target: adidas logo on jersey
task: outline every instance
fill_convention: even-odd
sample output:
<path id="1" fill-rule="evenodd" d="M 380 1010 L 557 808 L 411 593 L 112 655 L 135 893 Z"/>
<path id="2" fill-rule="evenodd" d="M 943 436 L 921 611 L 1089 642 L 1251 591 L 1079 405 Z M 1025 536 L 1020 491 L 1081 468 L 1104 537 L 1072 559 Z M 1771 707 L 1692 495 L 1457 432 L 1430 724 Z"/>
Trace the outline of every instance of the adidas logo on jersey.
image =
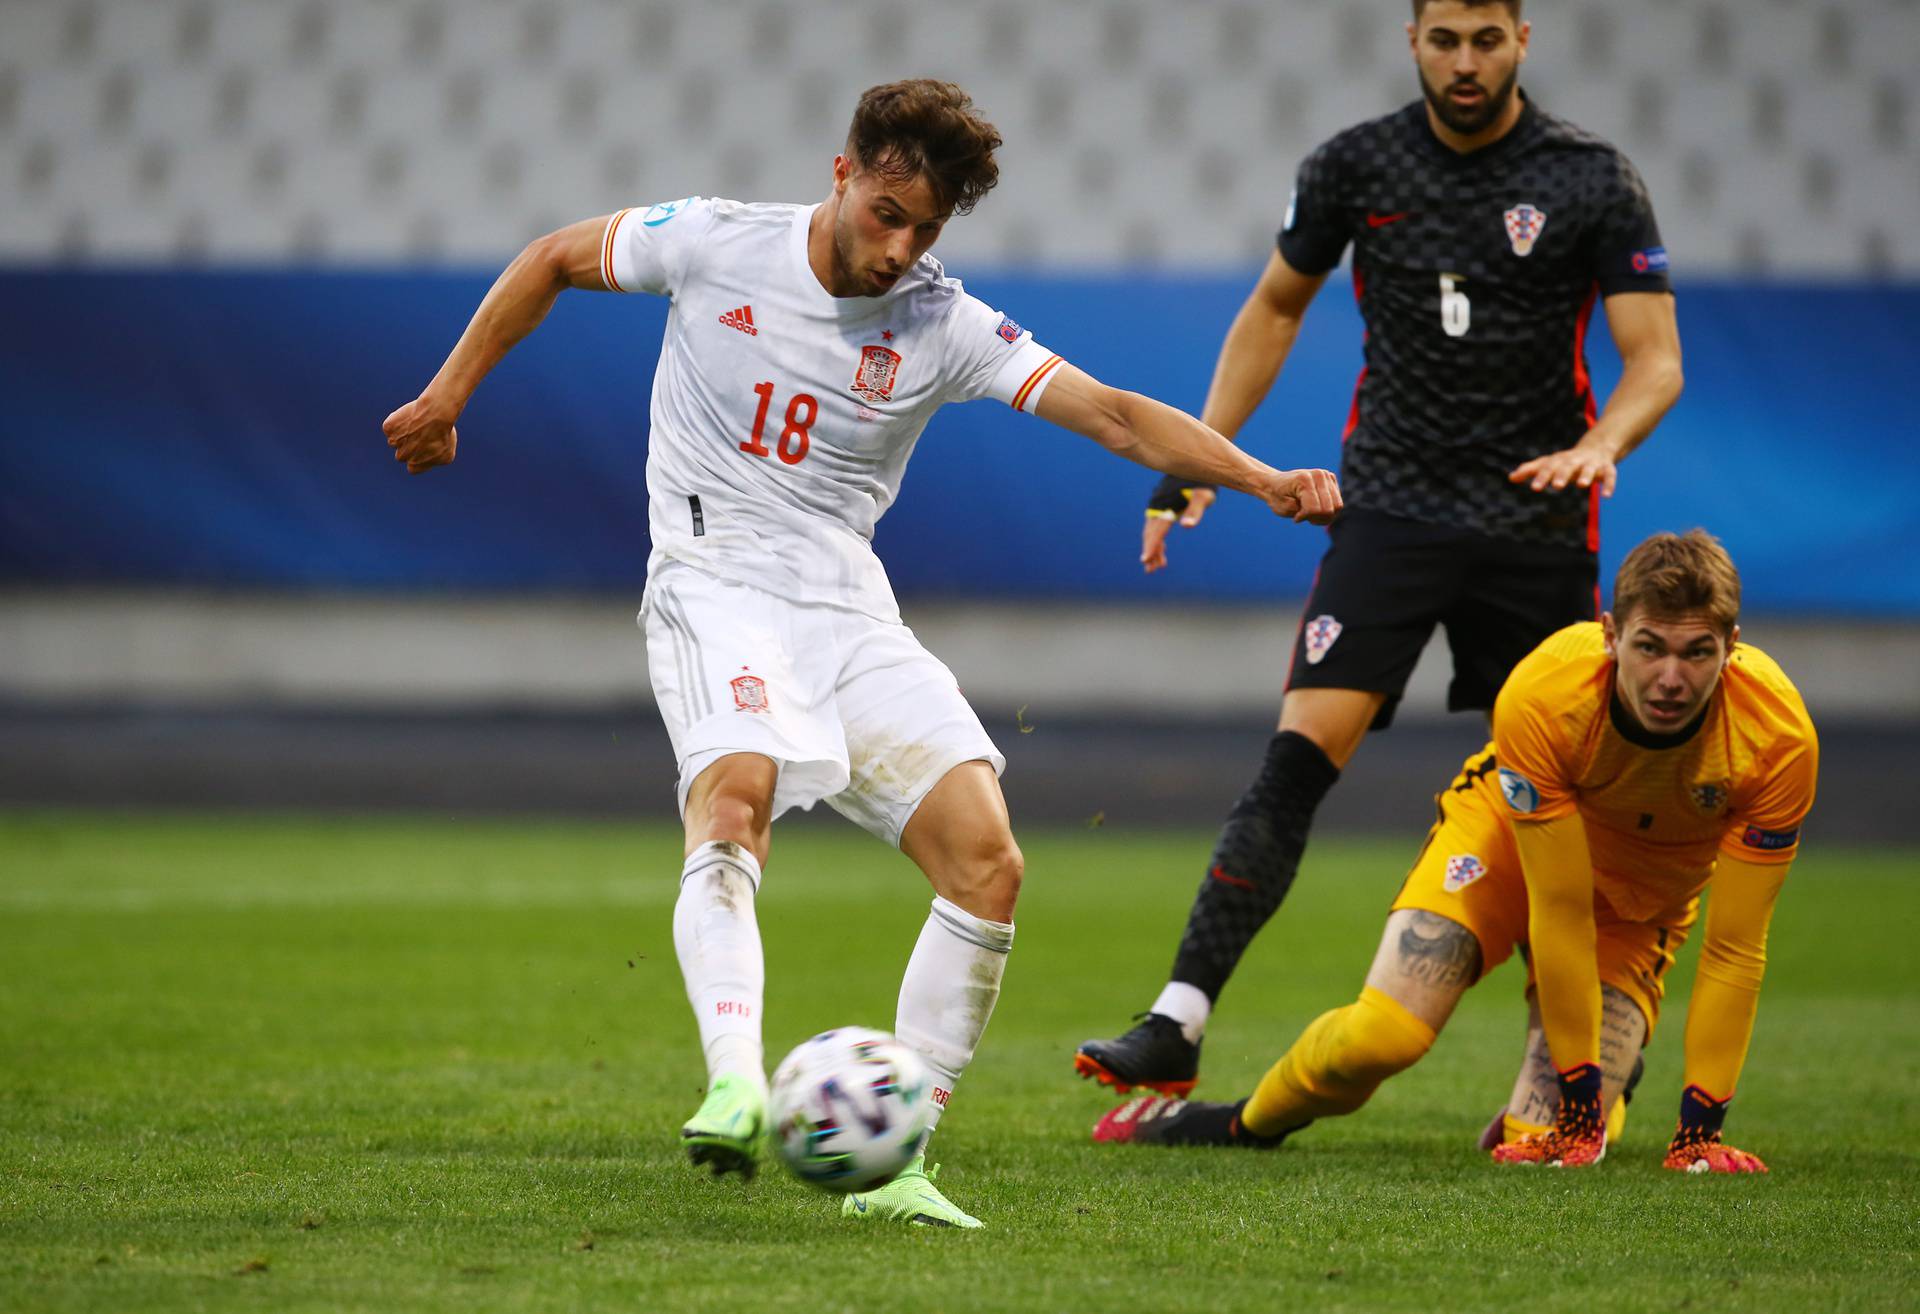
<path id="1" fill-rule="evenodd" d="M 754 323 L 751 305 L 747 305 L 722 314 L 718 318 L 720 323 L 757 337 L 757 329 Z"/>

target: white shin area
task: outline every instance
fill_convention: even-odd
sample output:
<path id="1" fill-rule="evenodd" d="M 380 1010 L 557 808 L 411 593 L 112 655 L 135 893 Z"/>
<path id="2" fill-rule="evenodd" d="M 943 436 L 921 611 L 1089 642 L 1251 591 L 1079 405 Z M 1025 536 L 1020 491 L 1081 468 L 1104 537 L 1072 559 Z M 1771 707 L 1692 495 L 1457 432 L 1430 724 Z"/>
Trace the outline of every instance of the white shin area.
<path id="1" fill-rule="evenodd" d="M 711 841 L 696 848 L 684 864 L 673 924 L 675 949 L 699 1029 L 710 1082 L 730 1073 L 747 1077 L 765 1090 L 766 1080 L 762 1032 L 764 962 L 754 905 L 761 874 L 757 859 L 742 846 L 726 841 Z"/>
<path id="2" fill-rule="evenodd" d="M 903 976 L 895 1027 L 898 1038 L 925 1059 L 934 1078 L 935 1124 L 945 1108 L 955 1083 L 972 1058 L 995 1006 L 1015 926 L 975 917 L 944 898 L 936 897 Z"/>

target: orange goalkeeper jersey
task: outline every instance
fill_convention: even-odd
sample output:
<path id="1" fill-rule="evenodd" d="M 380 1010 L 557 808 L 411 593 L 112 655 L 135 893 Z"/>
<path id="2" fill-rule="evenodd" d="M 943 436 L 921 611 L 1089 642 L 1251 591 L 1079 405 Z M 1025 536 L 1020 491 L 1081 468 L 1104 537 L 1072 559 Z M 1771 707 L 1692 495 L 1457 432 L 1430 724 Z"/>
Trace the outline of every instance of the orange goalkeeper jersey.
<path id="1" fill-rule="evenodd" d="M 1545 821 L 1577 811 L 1584 823 L 1596 888 L 1621 916 L 1638 921 L 1678 913 L 1712 878 L 1718 852 L 1757 864 L 1789 863 L 1796 852 L 1800 826 L 1813 801 L 1817 768 L 1817 739 L 1804 703 L 1779 665 L 1757 648 L 1738 643 L 1703 716 L 1690 729 L 1668 736 L 1650 736 L 1619 706 L 1613 694 L 1614 663 L 1605 653 L 1601 625 L 1586 621 L 1554 633 L 1514 669 L 1497 699 L 1494 722 L 1501 789 L 1515 820 Z"/>

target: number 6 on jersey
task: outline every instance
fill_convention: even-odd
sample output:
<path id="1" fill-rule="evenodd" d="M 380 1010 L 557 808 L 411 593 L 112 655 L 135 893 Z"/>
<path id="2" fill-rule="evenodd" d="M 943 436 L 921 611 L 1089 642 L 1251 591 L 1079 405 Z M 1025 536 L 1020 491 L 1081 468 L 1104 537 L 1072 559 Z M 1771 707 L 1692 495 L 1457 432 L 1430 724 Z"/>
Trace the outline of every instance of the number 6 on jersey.
<path id="1" fill-rule="evenodd" d="M 1452 274 L 1439 274 L 1441 318 L 1444 330 L 1449 337 L 1462 337 L 1468 332 L 1471 318 L 1470 298 L 1457 286 L 1465 281 Z"/>

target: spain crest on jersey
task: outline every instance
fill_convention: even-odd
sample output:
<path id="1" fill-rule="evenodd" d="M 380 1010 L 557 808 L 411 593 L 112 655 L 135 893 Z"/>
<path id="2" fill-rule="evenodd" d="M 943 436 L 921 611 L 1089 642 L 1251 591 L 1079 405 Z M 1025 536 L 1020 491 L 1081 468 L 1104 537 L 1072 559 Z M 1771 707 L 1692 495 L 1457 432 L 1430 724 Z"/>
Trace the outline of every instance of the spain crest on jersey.
<path id="1" fill-rule="evenodd" d="M 1517 256 L 1524 257 L 1530 254 L 1544 227 L 1548 216 L 1531 204 L 1523 203 L 1505 211 L 1504 218 L 1506 231 L 1513 251 Z"/>
<path id="2" fill-rule="evenodd" d="M 870 402 L 889 401 L 902 359 L 900 354 L 887 347 L 876 345 L 862 346 L 862 354 L 850 391 Z"/>

